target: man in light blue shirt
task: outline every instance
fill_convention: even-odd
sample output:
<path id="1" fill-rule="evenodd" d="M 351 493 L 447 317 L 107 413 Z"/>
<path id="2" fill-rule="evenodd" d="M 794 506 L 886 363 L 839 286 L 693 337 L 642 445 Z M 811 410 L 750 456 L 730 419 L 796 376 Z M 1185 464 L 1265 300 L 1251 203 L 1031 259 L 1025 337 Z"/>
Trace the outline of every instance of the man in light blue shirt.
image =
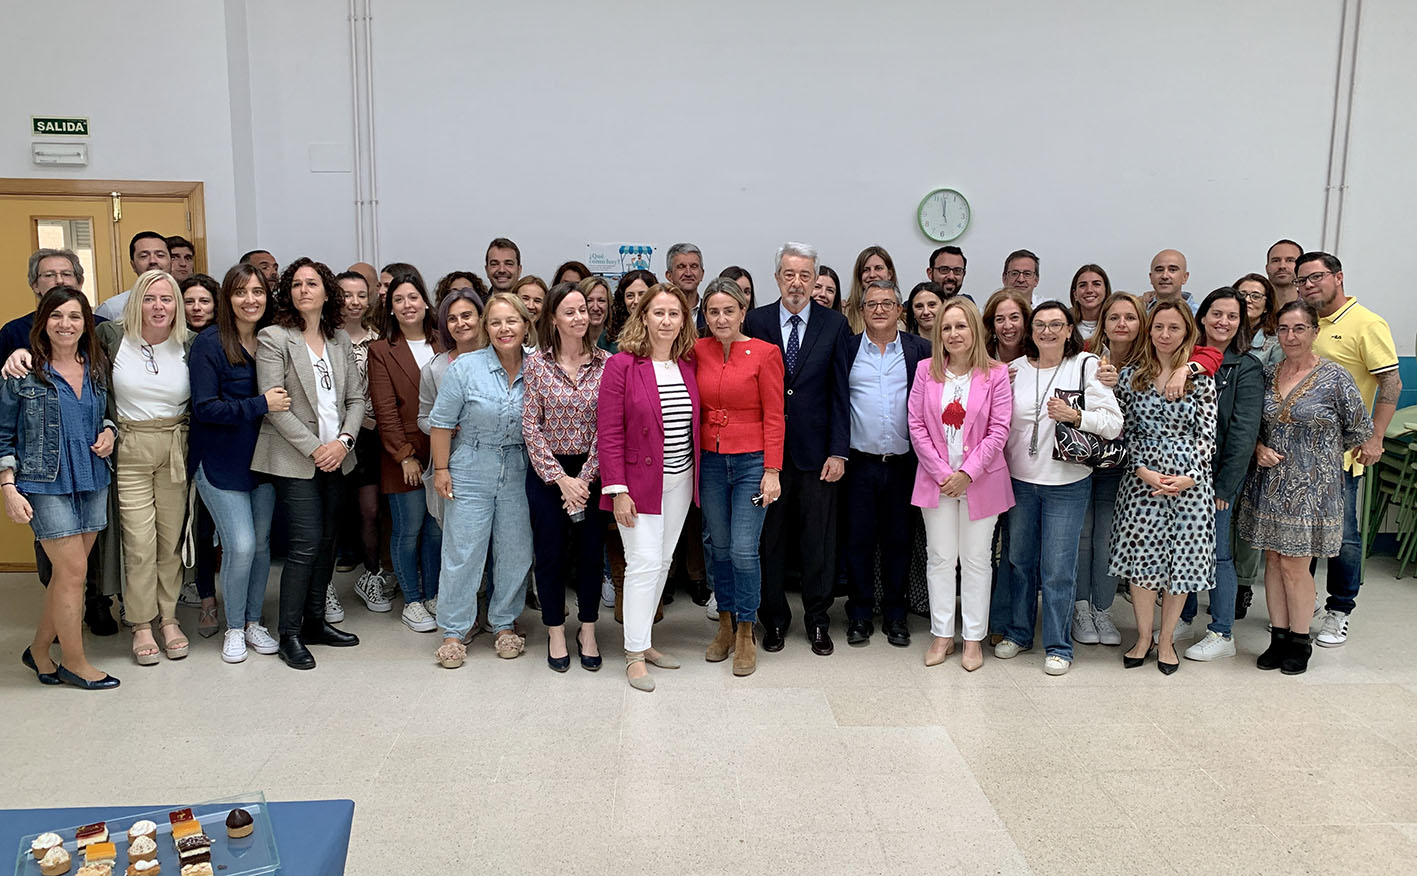
<path id="1" fill-rule="evenodd" d="M 870 282 L 862 298 L 865 329 L 848 348 L 848 379 L 850 410 L 850 454 L 847 468 L 845 506 L 848 519 L 845 560 L 848 585 L 848 644 L 865 646 L 873 633 L 875 557 L 880 550 L 883 628 L 891 645 L 909 645 L 905 593 L 915 513 L 911 503 L 916 464 L 908 432 L 907 402 L 918 363 L 930 357 L 930 342 L 897 328 L 902 314 L 899 289 L 889 280 Z"/>

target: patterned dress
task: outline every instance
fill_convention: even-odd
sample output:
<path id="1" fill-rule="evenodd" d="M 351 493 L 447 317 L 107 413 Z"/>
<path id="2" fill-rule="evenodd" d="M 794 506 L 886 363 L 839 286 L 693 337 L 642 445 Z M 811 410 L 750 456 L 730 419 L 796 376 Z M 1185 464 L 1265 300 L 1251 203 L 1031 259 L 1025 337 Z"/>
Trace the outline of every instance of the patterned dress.
<path id="1" fill-rule="evenodd" d="M 1333 557 L 1339 553 L 1342 542 L 1344 501 L 1342 475 L 1344 453 L 1372 436 L 1373 424 L 1357 388 L 1346 368 L 1322 358 L 1319 364 L 1285 396 L 1280 396 L 1276 383 L 1278 363 L 1266 365 L 1264 406 L 1259 441 L 1281 455 L 1281 461 L 1271 468 L 1255 467 L 1249 475 L 1240 497 L 1238 536 L 1260 550 L 1272 550 L 1289 557 Z"/>
<path id="2" fill-rule="evenodd" d="M 1169 402 L 1149 384 L 1139 391 L 1132 388 L 1136 366 L 1127 366 L 1119 375 L 1115 393 L 1124 416 L 1123 440 L 1127 451 L 1126 471 L 1118 490 L 1110 550 L 1109 573 L 1144 588 L 1178 594 L 1214 588 L 1215 546 L 1212 462 L 1216 437 L 1217 399 L 1213 379 L 1203 376 L 1194 378 L 1192 386 L 1178 401 Z M 1153 489 L 1133 473 L 1140 466 L 1162 474 L 1189 475 L 1196 484 L 1175 497 L 1152 496 Z"/>

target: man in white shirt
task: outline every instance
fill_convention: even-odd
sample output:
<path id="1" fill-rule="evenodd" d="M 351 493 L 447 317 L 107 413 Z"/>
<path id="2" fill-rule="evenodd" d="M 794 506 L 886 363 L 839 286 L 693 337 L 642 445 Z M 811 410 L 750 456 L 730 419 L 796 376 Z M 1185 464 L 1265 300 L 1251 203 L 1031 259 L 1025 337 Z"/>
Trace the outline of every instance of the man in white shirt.
<path id="1" fill-rule="evenodd" d="M 1030 298 L 1033 308 L 1037 307 L 1045 301 L 1050 299 L 1046 294 L 1042 295 L 1036 291 L 1040 280 L 1040 261 L 1036 254 L 1026 249 L 1019 249 L 1009 254 L 1005 261 L 1002 277 L 1003 286 L 1019 289 Z"/>
<path id="2" fill-rule="evenodd" d="M 156 270 L 168 271 L 170 266 L 170 255 L 166 237 L 154 231 L 142 231 L 131 237 L 129 246 L 130 263 L 135 275 L 140 276 L 147 271 Z M 112 297 L 102 303 L 94 310 L 95 314 L 109 320 L 114 320 L 121 317 L 123 309 L 130 294 L 131 289 Z"/>

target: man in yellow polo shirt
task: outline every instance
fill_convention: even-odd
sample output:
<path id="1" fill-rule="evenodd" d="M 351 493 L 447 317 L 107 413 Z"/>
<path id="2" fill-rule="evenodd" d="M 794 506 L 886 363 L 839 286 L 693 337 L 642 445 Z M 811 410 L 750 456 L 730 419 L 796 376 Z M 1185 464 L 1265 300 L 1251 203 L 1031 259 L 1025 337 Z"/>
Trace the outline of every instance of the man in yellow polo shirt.
<path id="1" fill-rule="evenodd" d="M 1362 580 L 1363 554 L 1358 518 L 1362 466 L 1374 464 L 1382 455 L 1384 434 L 1394 414 L 1401 389 L 1397 356 L 1391 332 L 1386 321 L 1345 294 L 1341 261 L 1329 253 L 1311 252 L 1300 255 L 1295 266 L 1295 285 L 1302 296 L 1319 314 L 1319 332 L 1312 348 L 1316 354 L 1339 363 L 1349 371 L 1366 403 L 1370 405 L 1374 427 L 1373 435 L 1346 460 L 1344 527 L 1343 543 L 1339 556 L 1328 560 L 1326 614 L 1314 642 L 1325 647 L 1338 647 L 1347 641 L 1349 621 Z"/>

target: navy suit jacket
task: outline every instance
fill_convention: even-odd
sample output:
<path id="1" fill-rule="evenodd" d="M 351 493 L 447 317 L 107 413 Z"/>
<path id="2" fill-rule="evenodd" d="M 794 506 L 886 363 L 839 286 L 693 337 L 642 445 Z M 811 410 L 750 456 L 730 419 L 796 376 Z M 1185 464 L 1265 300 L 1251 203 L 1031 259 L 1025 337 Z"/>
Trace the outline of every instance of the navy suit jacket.
<path id="1" fill-rule="evenodd" d="M 847 354 L 852 337 L 845 316 L 811 301 L 806 329 L 800 339 L 797 370 L 784 375 L 784 400 L 786 429 L 785 460 L 803 472 L 818 472 L 830 456 L 848 457 L 850 424 Z M 779 317 L 779 301 L 750 310 L 745 320 L 745 334 L 785 348 Z"/>

